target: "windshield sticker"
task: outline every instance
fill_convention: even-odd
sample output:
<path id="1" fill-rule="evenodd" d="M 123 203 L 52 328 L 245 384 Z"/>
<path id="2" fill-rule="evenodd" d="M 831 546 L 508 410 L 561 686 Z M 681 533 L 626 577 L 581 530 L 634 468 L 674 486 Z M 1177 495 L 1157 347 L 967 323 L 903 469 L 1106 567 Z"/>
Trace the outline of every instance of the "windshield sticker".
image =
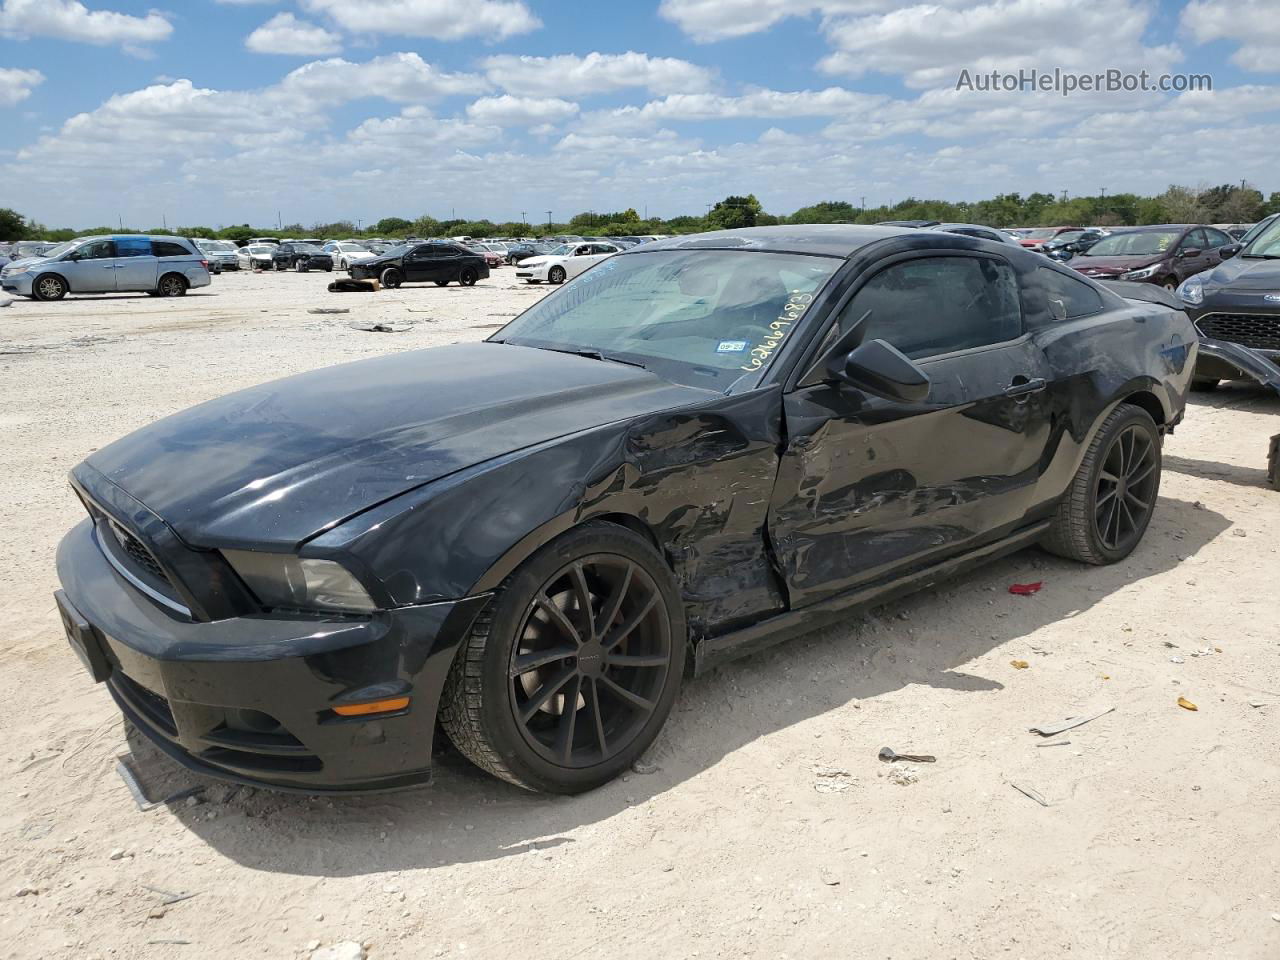
<path id="1" fill-rule="evenodd" d="M 718 342 L 717 353 L 740 353 L 745 351 L 747 347 L 747 341 L 743 340 L 727 340 Z"/>
<path id="2" fill-rule="evenodd" d="M 797 323 L 814 299 L 812 294 L 792 291 L 778 318 L 769 325 L 770 333 L 766 335 L 760 345 L 750 350 L 750 360 L 739 368 L 748 371 L 755 371 L 760 369 L 785 338 L 790 329 Z"/>

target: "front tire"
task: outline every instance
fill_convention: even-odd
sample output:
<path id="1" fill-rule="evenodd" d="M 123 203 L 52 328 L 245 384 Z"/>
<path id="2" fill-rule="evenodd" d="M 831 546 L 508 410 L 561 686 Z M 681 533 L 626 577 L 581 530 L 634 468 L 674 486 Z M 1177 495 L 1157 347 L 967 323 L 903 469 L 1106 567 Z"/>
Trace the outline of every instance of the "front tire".
<path id="1" fill-rule="evenodd" d="M 1129 404 L 1122 404 L 1109 415 L 1093 439 L 1076 474 L 1058 506 L 1042 544 L 1051 553 L 1096 565 L 1115 563 L 1129 555 L 1140 542 L 1154 512 L 1160 484 L 1162 461 L 1161 438 L 1154 422 L 1145 409 Z"/>
<path id="2" fill-rule="evenodd" d="M 388 267 L 382 271 L 380 278 L 380 282 L 383 287 L 394 289 L 400 287 L 404 280 L 404 276 L 400 270 L 394 267 Z"/>
<path id="3" fill-rule="evenodd" d="M 595 523 L 574 529 L 541 549 L 504 581 L 477 620 L 450 669 L 441 701 L 440 722 L 455 746 L 476 765 L 498 777 L 530 790 L 570 794 L 597 788 L 625 771 L 657 736 L 675 703 L 684 664 L 687 628 L 678 588 L 662 557 L 643 536 L 613 524 Z"/>
<path id="4" fill-rule="evenodd" d="M 37 278 L 32 287 L 34 298 L 41 301 L 49 302 L 63 299 L 70 290 L 66 280 L 59 275 L 49 274 Z"/>
<path id="5" fill-rule="evenodd" d="M 297 259 L 294 264 L 294 270 L 298 273 L 305 273 L 309 271 L 309 267 L 306 261 L 302 259 Z"/>
<path id="6" fill-rule="evenodd" d="M 560 284 L 565 282 L 567 275 L 565 269 L 560 266 L 553 266 L 548 272 L 547 278 L 550 283 L 555 284 Z"/>

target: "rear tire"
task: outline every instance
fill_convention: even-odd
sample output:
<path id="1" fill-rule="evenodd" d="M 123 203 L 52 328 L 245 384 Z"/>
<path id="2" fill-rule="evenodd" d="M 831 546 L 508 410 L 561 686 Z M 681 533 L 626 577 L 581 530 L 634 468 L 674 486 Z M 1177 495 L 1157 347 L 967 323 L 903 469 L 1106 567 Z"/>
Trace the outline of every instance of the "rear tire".
<path id="1" fill-rule="evenodd" d="M 167 297 L 180 297 L 186 294 L 188 287 L 186 279 L 179 274 L 167 274 L 160 279 L 157 288 L 157 295 Z"/>
<path id="2" fill-rule="evenodd" d="M 479 278 L 478 273 L 474 268 L 467 267 L 462 270 L 458 278 L 460 285 L 467 287 L 475 285 Z"/>
<path id="3" fill-rule="evenodd" d="M 1108 416 L 1090 444 L 1076 474 L 1058 506 L 1042 545 L 1048 552 L 1094 565 L 1112 564 L 1128 556 L 1140 542 L 1154 512 L 1160 484 L 1162 460 L 1161 438 L 1152 417 L 1142 408 L 1123 403 Z"/>
<path id="4" fill-rule="evenodd" d="M 657 736 L 675 704 L 684 665 L 687 627 L 678 588 L 662 557 L 643 536 L 613 524 L 594 523 L 572 530 L 538 551 L 503 582 L 476 621 L 451 666 L 441 699 L 440 722 L 456 748 L 483 770 L 526 789 L 569 795 L 597 788 L 625 771 Z"/>

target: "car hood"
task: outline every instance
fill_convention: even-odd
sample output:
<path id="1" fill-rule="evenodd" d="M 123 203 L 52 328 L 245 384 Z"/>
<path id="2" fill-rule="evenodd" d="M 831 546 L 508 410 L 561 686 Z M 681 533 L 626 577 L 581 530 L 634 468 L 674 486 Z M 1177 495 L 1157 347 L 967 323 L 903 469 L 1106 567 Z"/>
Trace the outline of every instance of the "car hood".
<path id="1" fill-rule="evenodd" d="M 1120 273 L 1143 268 L 1161 262 L 1163 257 L 1156 255 L 1137 255 L 1133 256 L 1078 256 L 1072 259 L 1071 266 L 1080 271 L 1087 274 L 1091 271 L 1097 271 L 1105 273 Z"/>
<path id="2" fill-rule="evenodd" d="M 545 266 L 555 258 L 543 255 L 544 256 L 535 256 L 522 259 L 520 262 L 520 267 L 534 267 Z"/>
<path id="3" fill-rule="evenodd" d="M 309 372 L 228 395 L 156 422 L 93 453 L 85 462 L 164 519 L 188 544 L 201 547 L 294 545 L 374 505 L 467 467 L 577 431 L 706 399 L 708 392 L 670 383 L 641 368 L 508 344 L 472 343 L 410 351 Z"/>
<path id="4" fill-rule="evenodd" d="M 1207 285 L 1228 286 L 1234 290 L 1264 290 L 1280 293 L 1280 260 L 1265 259 L 1236 256 L 1224 262 L 1201 277 Z"/>
<path id="5" fill-rule="evenodd" d="M 39 264 L 52 262 L 49 258 L 41 257 L 28 257 L 11 260 L 5 267 L 18 267 L 25 268 Z"/>

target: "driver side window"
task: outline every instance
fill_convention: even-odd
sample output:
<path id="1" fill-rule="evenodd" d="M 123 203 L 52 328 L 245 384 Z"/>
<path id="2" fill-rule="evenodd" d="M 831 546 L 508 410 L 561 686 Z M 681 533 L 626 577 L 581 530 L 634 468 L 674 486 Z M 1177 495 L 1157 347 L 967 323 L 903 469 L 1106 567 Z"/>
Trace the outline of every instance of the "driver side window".
<path id="1" fill-rule="evenodd" d="M 76 250 L 76 259 L 83 260 L 106 259 L 115 257 L 114 243 L 110 240 L 99 240 L 84 245 Z"/>
<path id="2" fill-rule="evenodd" d="M 1000 261 L 983 257 L 949 256 L 912 259 L 886 267 L 864 285 L 842 311 L 838 323 L 842 333 L 869 312 L 862 342 L 881 338 L 914 360 L 1014 340 L 1022 334 L 1022 317 L 1017 280 L 1012 268 Z"/>

